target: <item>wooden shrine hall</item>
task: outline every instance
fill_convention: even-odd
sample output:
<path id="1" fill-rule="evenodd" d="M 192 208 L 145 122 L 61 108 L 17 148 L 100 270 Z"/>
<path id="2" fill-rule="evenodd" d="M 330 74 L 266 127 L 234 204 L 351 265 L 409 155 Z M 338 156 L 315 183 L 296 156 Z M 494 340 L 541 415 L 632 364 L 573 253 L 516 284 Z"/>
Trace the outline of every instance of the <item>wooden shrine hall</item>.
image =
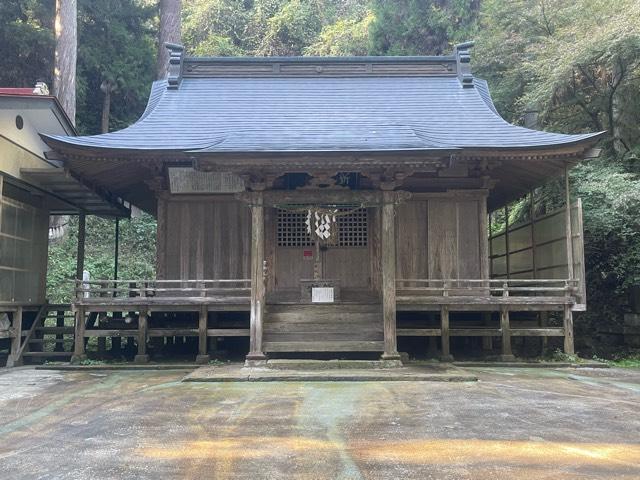
<path id="1" fill-rule="evenodd" d="M 540 215 L 531 196 L 531 212 L 523 221 L 489 234 L 489 215 L 566 172 L 590 154 L 601 134 L 566 135 L 527 129 L 507 123 L 495 110 L 485 81 L 475 78 L 470 69 L 470 44 L 462 44 L 449 56 L 428 57 L 274 58 L 195 58 L 186 56 L 181 46 L 171 45 L 168 80 L 154 82 L 146 110 L 137 122 L 121 131 L 86 137 L 43 135 L 44 140 L 74 176 L 157 217 L 157 279 L 77 280 L 75 360 L 84 358 L 86 337 L 132 337 L 137 344 L 137 362 L 147 361 L 154 337 L 198 337 L 198 361 L 206 362 L 217 341 L 232 337 L 248 337 L 246 363 L 259 366 L 268 356 L 379 355 L 391 365 L 400 363 L 398 342 L 423 342 L 439 349 L 441 358 L 449 360 L 456 337 L 481 338 L 484 349 L 496 341 L 503 359 L 512 358 L 512 337 L 564 337 L 565 351 L 573 353 L 572 312 L 585 309 L 581 205 L 566 195 L 566 207 Z M 560 325 L 548 325 L 549 313 L 560 318 Z M 119 311 L 128 323 L 108 316 Z M 104 322 L 87 322 L 97 312 Z"/>

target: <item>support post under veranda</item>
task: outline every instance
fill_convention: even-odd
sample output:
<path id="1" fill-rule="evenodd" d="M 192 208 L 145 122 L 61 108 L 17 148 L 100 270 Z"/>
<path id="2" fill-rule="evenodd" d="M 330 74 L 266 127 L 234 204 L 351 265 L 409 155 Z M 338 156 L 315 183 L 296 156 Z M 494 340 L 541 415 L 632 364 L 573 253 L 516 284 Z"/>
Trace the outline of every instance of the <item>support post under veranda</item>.
<path id="1" fill-rule="evenodd" d="M 512 352 L 511 338 L 510 317 L 510 311 L 506 308 L 502 308 L 500 312 L 500 325 L 502 337 L 502 353 L 499 358 L 503 361 L 511 361 L 515 359 L 515 357 Z"/>
<path id="2" fill-rule="evenodd" d="M 83 292 L 81 280 L 83 280 L 85 253 L 86 223 L 86 216 L 82 211 L 78 217 L 78 234 L 76 268 L 76 287 L 75 291 L 76 299 L 82 298 Z M 86 318 L 84 308 L 80 306 L 75 306 L 74 352 L 71 359 L 71 363 L 78 363 L 83 361 L 87 358 L 86 354 L 84 337 L 86 326 Z"/>
<path id="3" fill-rule="evenodd" d="M 198 333 L 198 354 L 196 358 L 196 363 L 201 364 L 208 364 L 210 360 L 210 357 L 208 353 L 208 336 L 207 338 L 208 330 L 208 307 L 204 304 L 200 310 L 199 314 Z"/>
<path id="4" fill-rule="evenodd" d="M 16 311 L 12 313 L 12 327 L 14 331 L 14 335 L 11 340 L 11 347 L 10 354 L 7 361 L 7 367 L 22 366 L 22 360 L 20 357 L 20 350 L 22 343 L 23 307 L 17 307 Z"/>
<path id="5" fill-rule="evenodd" d="M 570 282 L 575 278 L 574 273 L 573 242 L 571 212 L 571 203 L 570 186 L 568 169 L 565 165 L 564 175 L 565 185 L 565 229 L 567 257 L 567 276 Z M 563 315 L 564 337 L 564 350 L 566 354 L 572 355 L 575 353 L 574 346 L 573 317 L 573 313 L 569 305 L 565 305 Z M 569 283 L 569 286 L 574 287 L 573 283 Z"/>
<path id="6" fill-rule="evenodd" d="M 149 360 L 149 356 L 147 353 L 148 327 L 148 313 L 146 310 L 142 310 L 139 312 L 138 323 L 138 329 L 137 344 L 138 350 L 134 360 L 135 363 L 147 363 Z"/>
<path id="7" fill-rule="evenodd" d="M 447 306 L 442 306 L 440 315 L 441 319 L 441 341 L 442 345 L 441 354 L 440 360 L 446 362 L 450 362 L 454 360 L 453 356 L 450 351 L 450 323 L 449 310 Z"/>

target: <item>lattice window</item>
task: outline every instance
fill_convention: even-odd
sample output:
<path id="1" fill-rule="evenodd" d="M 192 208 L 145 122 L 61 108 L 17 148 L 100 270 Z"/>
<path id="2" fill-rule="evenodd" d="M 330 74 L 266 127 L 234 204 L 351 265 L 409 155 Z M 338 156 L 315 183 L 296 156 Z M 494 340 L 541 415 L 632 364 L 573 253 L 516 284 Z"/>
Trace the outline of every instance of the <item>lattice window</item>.
<path id="1" fill-rule="evenodd" d="M 337 217 L 338 227 L 338 246 L 343 247 L 366 247 L 368 244 L 368 219 L 367 210 L 362 208 L 345 215 Z M 349 209 L 339 209 L 344 211 Z"/>
<path id="2" fill-rule="evenodd" d="M 302 212 L 293 212 L 282 209 L 278 209 L 277 224 L 277 244 L 281 247 L 308 247 L 313 246 L 315 240 L 306 230 L 306 213 Z M 368 244 L 368 216 L 366 208 L 362 208 L 351 212 L 345 215 L 340 215 L 336 217 L 338 229 L 337 247 L 366 247 Z M 337 209 L 342 212 L 351 211 L 350 207 L 346 207 Z"/>
<path id="3" fill-rule="evenodd" d="M 313 246 L 314 242 L 306 229 L 306 213 L 294 212 L 278 209 L 277 224 L 277 244 L 281 247 L 306 247 Z"/>

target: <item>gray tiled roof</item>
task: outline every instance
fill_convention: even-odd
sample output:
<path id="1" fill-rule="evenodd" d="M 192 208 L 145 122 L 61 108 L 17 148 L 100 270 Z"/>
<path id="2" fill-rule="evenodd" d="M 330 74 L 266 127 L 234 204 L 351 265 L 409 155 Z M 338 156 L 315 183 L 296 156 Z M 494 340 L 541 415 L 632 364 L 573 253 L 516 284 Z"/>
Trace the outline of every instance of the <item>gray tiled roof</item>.
<path id="1" fill-rule="evenodd" d="M 278 76 L 270 77 L 223 77 L 183 78 L 178 89 L 167 89 L 166 81 L 154 82 L 148 106 L 140 120 L 124 130 L 101 135 L 76 137 L 50 136 L 49 142 L 91 149 L 200 152 L 285 152 L 342 151 L 449 150 L 469 148 L 533 148 L 565 145 L 591 139 L 599 134 L 567 135 L 531 130 L 509 124 L 496 113 L 485 81 L 475 79 L 473 88 L 463 88 L 456 76 L 406 76 L 297 77 Z"/>

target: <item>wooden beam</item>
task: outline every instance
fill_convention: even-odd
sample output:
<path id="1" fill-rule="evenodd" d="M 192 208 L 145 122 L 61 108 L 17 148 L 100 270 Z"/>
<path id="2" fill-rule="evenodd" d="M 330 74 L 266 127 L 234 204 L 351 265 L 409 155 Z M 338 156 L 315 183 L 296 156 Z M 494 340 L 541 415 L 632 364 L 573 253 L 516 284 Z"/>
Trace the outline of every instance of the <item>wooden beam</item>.
<path id="1" fill-rule="evenodd" d="M 397 348 L 396 321 L 396 247 L 395 220 L 395 191 L 384 191 L 383 196 L 381 227 L 381 260 L 384 340 L 384 352 L 382 356 L 383 360 L 399 361 L 400 357 Z"/>
<path id="2" fill-rule="evenodd" d="M 494 336 L 498 337 L 501 336 L 501 331 L 497 328 L 489 328 L 474 327 L 470 328 L 450 328 L 450 336 L 462 337 L 466 337 L 470 336 L 477 337 L 490 338 Z"/>
<path id="3" fill-rule="evenodd" d="M 434 337 L 441 336 L 441 329 L 433 328 L 419 328 L 417 329 L 406 328 L 402 329 L 397 329 L 397 336 L 418 336 L 429 337 L 433 336 Z"/>
<path id="4" fill-rule="evenodd" d="M 197 337 L 199 334 L 199 330 L 194 328 L 147 328 L 147 338 L 156 337 L 178 337 L 176 336 L 185 337 Z"/>
<path id="5" fill-rule="evenodd" d="M 564 336 L 564 328 L 512 328 L 511 331 L 511 336 L 520 336 L 545 337 L 560 337 Z"/>
<path id="6" fill-rule="evenodd" d="M 250 329 L 234 328 L 226 328 L 222 329 L 216 328 L 218 329 L 208 329 L 206 334 L 210 337 L 233 337 L 246 336 L 250 336 Z"/>
<path id="7" fill-rule="evenodd" d="M 251 300 L 250 323 L 250 351 L 246 358 L 246 364 L 249 366 L 257 365 L 267 360 L 262 347 L 263 333 L 263 322 L 265 302 L 264 259 L 264 192 L 261 191 L 252 193 L 251 210 L 252 225 L 251 234 Z"/>
<path id="8" fill-rule="evenodd" d="M 382 196 L 380 191 L 350 190 L 352 191 L 334 190 L 298 190 L 294 191 L 284 190 L 268 190 L 270 191 L 260 192 L 263 196 L 263 206 L 274 206 L 280 204 L 320 203 L 337 204 L 345 204 L 360 203 L 369 205 L 382 203 Z M 236 195 L 240 199 L 251 203 L 255 197 L 255 192 L 244 192 Z"/>

